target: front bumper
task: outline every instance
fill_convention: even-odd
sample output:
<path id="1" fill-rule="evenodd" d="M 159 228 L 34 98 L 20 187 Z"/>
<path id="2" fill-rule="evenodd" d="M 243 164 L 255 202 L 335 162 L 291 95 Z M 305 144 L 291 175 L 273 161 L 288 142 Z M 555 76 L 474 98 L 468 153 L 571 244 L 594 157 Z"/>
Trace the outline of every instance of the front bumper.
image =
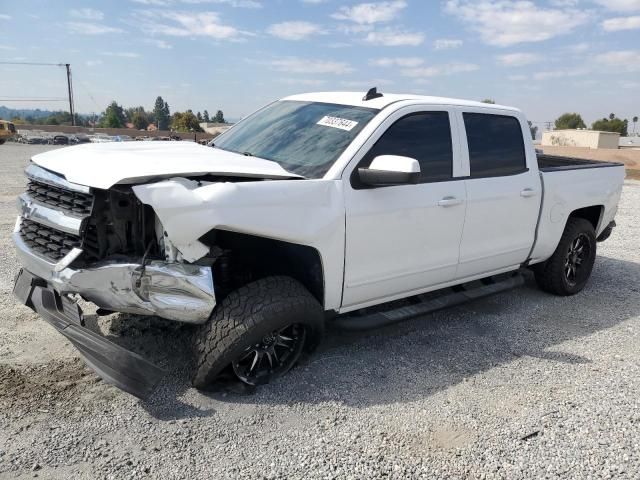
<path id="1" fill-rule="evenodd" d="M 111 311 L 145 315 L 155 315 L 166 319 L 195 324 L 200 324 L 207 321 L 216 304 L 212 271 L 210 267 L 187 264 L 152 261 L 147 264 L 104 262 L 90 268 L 74 269 L 69 266 L 82 253 L 82 249 L 74 248 L 66 256 L 56 263 L 32 251 L 24 242 L 19 232 L 21 218 L 18 218 L 13 237 L 22 266 L 60 294 L 77 294 L 101 308 Z"/>
<path id="2" fill-rule="evenodd" d="M 18 275 L 14 288 L 14 294 L 21 302 L 34 310 L 77 348 L 88 365 L 105 381 L 137 397 L 144 399 L 152 392 L 163 377 L 165 372 L 139 355 L 109 341 L 100 335 L 84 327 L 82 312 L 78 305 L 49 287 L 44 280 L 23 269 Z"/>

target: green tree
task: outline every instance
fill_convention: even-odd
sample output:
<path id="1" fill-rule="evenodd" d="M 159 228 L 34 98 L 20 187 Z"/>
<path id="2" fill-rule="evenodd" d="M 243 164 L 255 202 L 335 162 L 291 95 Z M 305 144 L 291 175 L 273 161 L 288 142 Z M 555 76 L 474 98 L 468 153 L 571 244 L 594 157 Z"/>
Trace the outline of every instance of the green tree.
<path id="1" fill-rule="evenodd" d="M 594 130 L 610 132 L 616 132 L 623 136 L 627 136 L 628 130 L 628 120 L 626 119 L 624 120 L 617 118 L 614 114 L 612 119 L 610 115 L 610 119 L 605 118 L 595 121 L 592 125 L 592 129 Z"/>
<path id="2" fill-rule="evenodd" d="M 175 112 L 171 118 L 171 129 L 180 132 L 189 132 L 191 131 L 202 132 L 204 131 L 200 126 L 196 115 L 194 115 L 192 111 L 190 110 L 184 112 Z"/>
<path id="3" fill-rule="evenodd" d="M 636 130 L 636 125 L 638 121 L 638 116 L 634 116 L 632 120 L 633 122 L 633 133 L 635 136 Z"/>
<path id="4" fill-rule="evenodd" d="M 154 118 L 156 122 L 156 125 L 159 130 L 165 130 L 169 127 L 170 117 L 170 112 L 168 103 L 163 100 L 161 96 L 158 96 L 155 102 L 153 112 Z"/>
<path id="5" fill-rule="evenodd" d="M 532 140 L 535 140 L 537 135 L 538 127 L 533 125 L 531 121 L 528 121 L 528 124 L 532 138 Z"/>
<path id="6" fill-rule="evenodd" d="M 224 117 L 223 112 L 220 110 L 219 109 L 216 113 L 216 115 L 212 118 L 212 122 L 215 123 L 226 123 Z"/>
<path id="7" fill-rule="evenodd" d="M 112 101 L 106 109 L 101 120 L 100 125 L 101 127 L 114 128 L 124 128 L 126 121 L 126 115 L 122 106 L 118 105 L 116 101 Z"/>
<path id="8" fill-rule="evenodd" d="M 203 113 L 203 121 L 209 123 L 210 121 L 210 119 L 208 111 L 205 109 Z"/>
<path id="9" fill-rule="evenodd" d="M 146 112 L 142 111 L 135 111 L 131 119 L 135 129 L 140 130 L 146 129 L 149 124 L 148 116 L 147 118 Z"/>
<path id="10" fill-rule="evenodd" d="M 555 120 L 555 130 L 571 129 L 586 128 L 586 125 L 579 113 L 563 113 L 559 118 Z"/>
<path id="11" fill-rule="evenodd" d="M 495 100 L 494 100 L 490 98 L 486 98 L 482 100 L 482 103 L 493 104 L 495 104 Z"/>
<path id="12" fill-rule="evenodd" d="M 199 122 L 203 122 L 203 118 L 202 114 L 198 111 L 196 115 L 197 118 Z"/>

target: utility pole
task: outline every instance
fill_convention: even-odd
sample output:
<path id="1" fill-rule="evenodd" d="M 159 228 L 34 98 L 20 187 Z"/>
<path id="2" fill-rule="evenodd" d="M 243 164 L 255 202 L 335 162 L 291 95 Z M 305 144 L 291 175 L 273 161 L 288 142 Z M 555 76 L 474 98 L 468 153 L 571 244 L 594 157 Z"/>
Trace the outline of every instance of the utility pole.
<path id="1" fill-rule="evenodd" d="M 75 116 L 73 100 L 73 96 L 72 83 L 70 65 L 69 63 L 65 64 L 66 69 L 67 73 L 68 91 L 69 100 L 69 104 L 71 119 L 71 125 L 75 127 Z"/>

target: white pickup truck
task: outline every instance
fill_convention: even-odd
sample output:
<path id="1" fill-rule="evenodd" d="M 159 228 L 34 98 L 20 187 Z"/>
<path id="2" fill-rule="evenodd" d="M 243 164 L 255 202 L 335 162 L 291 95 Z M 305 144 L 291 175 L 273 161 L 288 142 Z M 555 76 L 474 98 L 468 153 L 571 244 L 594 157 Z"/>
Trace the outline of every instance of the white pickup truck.
<path id="1" fill-rule="evenodd" d="M 402 319 L 514 284 L 514 272 L 531 267 L 541 288 L 558 296 L 579 293 L 589 278 L 596 255 L 596 243 L 611 235 L 625 171 L 621 164 L 536 155 L 524 114 L 514 108 L 451 99 L 409 95 L 382 95 L 372 88 L 363 98 L 362 93 L 315 93 L 292 96 L 266 106 L 232 127 L 207 147 L 185 142 L 88 144 L 59 149 L 36 155 L 26 170 L 28 189 L 20 198 L 14 238 L 23 267 L 15 283 L 15 295 L 53 325 L 78 348 L 90 366 L 107 381 L 135 395 L 145 397 L 162 377 L 162 371 L 145 359 L 86 328 L 77 299 L 95 303 L 98 315 L 122 311 L 194 324 L 194 386 L 207 389 L 223 374 L 249 385 L 263 384 L 287 372 L 321 338 L 326 320 L 334 320 L 349 328 L 373 326 Z"/>

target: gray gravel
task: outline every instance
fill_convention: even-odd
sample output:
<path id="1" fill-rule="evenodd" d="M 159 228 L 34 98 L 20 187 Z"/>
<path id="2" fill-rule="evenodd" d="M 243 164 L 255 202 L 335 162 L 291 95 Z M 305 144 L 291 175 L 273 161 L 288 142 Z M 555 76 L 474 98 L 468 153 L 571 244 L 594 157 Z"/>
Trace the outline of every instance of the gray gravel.
<path id="1" fill-rule="evenodd" d="M 172 371 L 154 398 L 145 404 L 96 379 L 60 335 L 11 298 L 12 279 L 18 267 L 9 238 L 15 219 L 15 197 L 25 185 L 20 171 L 32 154 L 48 147 L 8 145 L 0 147 L 0 393 L 0 478 L 329 478 L 601 478 L 640 479 L 640 182 L 626 182 L 615 233 L 600 248 L 593 276 L 585 291 L 571 298 L 552 297 L 537 290 L 529 277 L 523 288 L 374 332 L 353 335 L 331 330 L 320 351 L 284 379 L 249 396 L 199 393 L 187 385 L 185 368 L 186 330 L 143 319 L 115 316 L 94 324 L 106 334 L 149 355 Z"/>

